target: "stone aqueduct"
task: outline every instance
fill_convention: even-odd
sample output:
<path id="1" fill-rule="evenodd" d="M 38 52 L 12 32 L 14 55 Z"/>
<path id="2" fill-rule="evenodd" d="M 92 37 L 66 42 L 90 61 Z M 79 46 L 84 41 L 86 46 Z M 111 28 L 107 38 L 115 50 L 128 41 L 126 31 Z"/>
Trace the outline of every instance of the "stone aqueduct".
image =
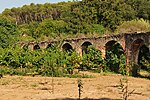
<path id="1" fill-rule="evenodd" d="M 131 63 L 138 63 L 138 60 L 139 50 L 141 46 L 146 45 L 146 46 L 149 50 L 150 53 L 150 32 L 146 32 L 148 33 L 134 33 L 130 34 L 126 33 L 122 34 L 112 35 L 100 37 L 94 38 L 79 38 L 69 39 L 58 41 L 48 41 L 36 42 L 22 43 L 22 47 L 26 45 L 30 49 L 32 50 L 37 49 L 44 49 L 49 47 L 53 44 L 57 43 L 60 47 L 61 50 L 73 49 L 74 50 L 82 56 L 82 51 L 88 47 L 90 45 L 92 45 L 97 49 L 102 52 L 102 56 L 105 57 L 106 51 L 107 49 L 115 43 L 117 42 L 118 43 L 121 45 L 124 51 L 126 58 L 126 64 L 129 65 Z"/>

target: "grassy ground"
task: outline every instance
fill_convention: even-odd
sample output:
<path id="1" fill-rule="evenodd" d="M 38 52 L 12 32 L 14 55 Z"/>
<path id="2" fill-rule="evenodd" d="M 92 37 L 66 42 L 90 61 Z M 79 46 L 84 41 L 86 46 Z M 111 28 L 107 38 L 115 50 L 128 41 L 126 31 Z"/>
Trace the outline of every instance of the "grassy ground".
<path id="1" fill-rule="evenodd" d="M 56 99 L 61 100 L 66 100 L 70 99 L 75 100 L 78 98 L 78 83 L 77 85 L 78 78 L 62 78 L 54 77 L 56 78 L 49 77 L 45 77 L 37 76 L 33 77 L 27 76 L 4 76 L 4 77 L 0 79 L 0 100 L 12 100 L 13 97 L 13 100 L 52 100 Z M 125 77 L 128 81 L 128 91 L 130 92 L 134 90 L 134 91 L 129 98 L 129 100 L 150 100 L 150 80 L 143 78 L 126 77 L 121 75 L 111 74 L 99 74 L 95 73 L 83 72 L 85 74 L 91 75 L 94 77 L 90 78 L 82 78 L 83 88 L 82 90 L 81 99 L 86 99 L 88 98 L 100 100 L 113 100 L 111 99 L 117 100 L 121 100 L 123 95 L 123 94 L 122 90 L 120 86 L 122 84 L 119 79 L 124 79 Z"/>

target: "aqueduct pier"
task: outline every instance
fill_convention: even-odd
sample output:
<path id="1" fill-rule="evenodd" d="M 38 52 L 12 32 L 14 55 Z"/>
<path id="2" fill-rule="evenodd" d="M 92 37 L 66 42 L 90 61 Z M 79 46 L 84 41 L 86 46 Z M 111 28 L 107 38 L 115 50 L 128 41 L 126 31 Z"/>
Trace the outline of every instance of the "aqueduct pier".
<path id="1" fill-rule="evenodd" d="M 58 44 L 59 45 L 61 50 L 65 50 L 72 49 L 74 50 L 82 56 L 83 50 L 85 50 L 89 45 L 93 45 L 94 47 L 100 51 L 101 51 L 103 57 L 105 57 L 106 52 L 109 47 L 110 47 L 115 43 L 119 43 L 123 49 L 126 57 L 126 64 L 129 65 L 130 63 L 134 63 L 137 64 L 138 62 L 139 51 L 141 46 L 145 45 L 149 50 L 150 53 L 150 32 L 142 33 L 142 32 L 140 33 L 126 33 L 114 35 L 105 36 L 93 38 L 79 38 L 67 39 L 59 41 L 51 41 L 33 42 L 23 43 L 22 42 L 21 47 L 27 46 L 27 47 L 32 50 L 39 49 L 44 49 L 49 47 L 54 44 Z"/>

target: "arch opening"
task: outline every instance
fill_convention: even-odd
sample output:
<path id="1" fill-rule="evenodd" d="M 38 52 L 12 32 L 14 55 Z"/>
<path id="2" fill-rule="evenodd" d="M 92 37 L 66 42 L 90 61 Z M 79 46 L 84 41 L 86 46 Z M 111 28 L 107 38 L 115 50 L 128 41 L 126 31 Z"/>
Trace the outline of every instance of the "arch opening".
<path id="1" fill-rule="evenodd" d="M 124 54 L 124 51 L 122 46 L 116 41 L 112 40 L 113 41 L 110 41 L 105 44 L 106 50 L 106 55 L 107 57 L 107 52 L 111 52 L 110 51 L 118 55 L 117 56 L 121 55 L 119 54 Z"/>
<path id="2" fill-rule="evenodd" d="M 140 69 L 147 70 L 148 70 L 147 66 L 148 67 L 147 63 L 148 65 L 148 62 L 150 66 L 150 54 L 149 49 L 146 45 L 142 45 L 139 49 L 138 61 L 138 65 L 142 68 Z"/>
<path id="3" fill-rule="evenodd" d="M 48 44 L 46 48 L 47 49 L 52 48 L 54 46 L 52 44 Z"/>
<path id="4" fill-rule="evenodd" d="M 71 51 L 73 50 L 73 48 L 69 43 L 65 43 L 62 47 L 63 52 L 64 51 L 68 51 L 66 52 Z"/>
<path id="5" fill-rule="evenodd" d="M 81 45 L 82 51 L 82 56 L 85 52 L 86 55 L 88 52 L 88 47 L 92 45 L 93 44 L 89 42 L 85 42 Z"/>
<path id="6" fill-rule="evenodd" d="M 143 48 L 143 45 L 145 45 L 144 40 L 140 39 L 135 39 L 137 40 L 133 41 L 132 45 L 131 43 L 130 52 L 130 59 L 129 57 L 130 61 L 131 65 L 132 63 L 132 67 L 131 72 L 133 76 L 139 76 L 140 74 L 141 69 L 139 63 L 141 61 L 138 61 L 142 58 L 140 57 L 141 56 L 140 52 L 142 52 L 139 50 Z M 140 55 L 139 57 L 139 53 Z"/>
<path id="7" fill-rule="evenodd" d="M 113 41 L 110 41 L 105 44 L 106 50 L 106 65 L 109 71 L 111 71 L 117 73 L 123 74 L 127 74 L 126 63 L 126 57 L 122 46 L 116 41 L 112 40 Z"/>
<path id="8" fill-rule="evenodd" d="M 40 47 L 37 43 L 33 48 L 33 50 L 37 50 L 41 48 Z"/>

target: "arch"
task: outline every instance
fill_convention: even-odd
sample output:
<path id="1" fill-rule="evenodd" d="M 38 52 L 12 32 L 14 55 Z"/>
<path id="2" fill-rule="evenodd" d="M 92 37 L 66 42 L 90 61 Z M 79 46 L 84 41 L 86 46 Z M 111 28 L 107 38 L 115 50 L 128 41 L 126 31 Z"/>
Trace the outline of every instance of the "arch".
<path id="1" fill-rule="evenodd" d="M 124 50 L 122 45 L 118 42 L 114 40 L 112 40 L 108 41 L 105 45 L 105 49 L 106 51 L 111 50 L 113 46 L 118 45 L 119 45 L 119 48 Z"/>
<path id="2" fill-rule="evenodd" d="M 48 44 L 48 42 L 47 41 L 43 41 L 39 43 L 38 43 L 40 47 L 40 49 L 46 49 L 46 48 Z"/>
<path id="3" fill-rule="evenodd" d="M 126 58 L 125 53 L 122 46 L 121 45 L 121 44 L 114 40 L 110 40 L 112 41 L 108 41 L 105 45 L 106 55 L 106 64 L 108 68 L 108 70 L 115 72 L 115 73 L 126 74 L 127 69 L 126 69 L 125 65 L 126 67 Z"/>
<path id="4" fill-rule="evenodd" d="M 37 43 L 35 46 L 34 44 L 33 50 L 37 50 L 41 48 L 40 47 Z"/>
<path id="5" fill-rule="evenodd" d="M 143 45 L 139 48 L 138 61 L 139 66 L 140 64 L 141 69 L 147 70 L 147 67 L 144 65 L 143 65 L 141 61 L 145 60 L 150 61 L 150 58 L 147 56 L 150 56 L 149 48 L 144 44 L 145 45 Z"/>
<path id="6" fill-rule="evenodd" d="M 112 46 L 118 42 L 114 40 L 110 40 L 112 41 L 108 41 L 105 45 L 106 51 L 111 50 Z"/>
<path id="7" fill-rule="evenodd" d="M 140 48 L 143 44 L 144 46 L 144 40 L 140 39 L 136 39 L 136 40 L 132 42 L 130 49 L 131 53 L 131 62 L 135 62 L 133 63 L 138 64 L 138 59 Z"/>
<path id="8" fill-rule="evenodd" d="M 88 53 L 87 49 L 91 44 L 92 46 L 92 43 L 88 41 L 85 41 L 81 46 L 82 50 L 82 54 L 86 53 L 87 54 Z"/>
<path id="9" fill-rule="evenodd" d="M 71 46 L 69 43 L 65 43 L 64 45 L 63 43 L 62 50 L 65 51 L 69 51 L 73 50 L 72 44 Z"/>
<path id="10" fill-rule="evenodd" d="M 51 48 L 54 46 L 52 44 L 48 44 L 46 48 L 46 49 Z"/>

